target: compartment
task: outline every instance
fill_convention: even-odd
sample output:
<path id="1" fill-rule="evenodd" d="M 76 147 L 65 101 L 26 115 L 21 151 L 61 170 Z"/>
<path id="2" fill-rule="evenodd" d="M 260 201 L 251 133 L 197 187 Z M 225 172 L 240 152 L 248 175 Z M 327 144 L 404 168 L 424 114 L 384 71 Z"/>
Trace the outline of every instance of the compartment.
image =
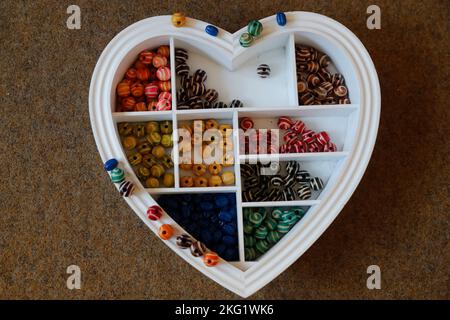
<path id="1" fill-rule="evenodd" d="M 168 214 L 175 221 L 190 235 L 195 239 L 204 243 L 208 249 L 217 253 L 222 258 L 229 261 L 239 261 L 239 246 L 236 204 L 236 196 L 235 192 L 219 193 L 189 193 L 183 192 L 183 194 L 161 195 L 155 197 L 158 203 Z"/>
<path id="2" fill-rule="evenodd" d="M 314 204 L 314 200 L 319 200 L 322 194 L 326 189 L 330 177 L 335 177 L 339 167 L 340 161 L 333 161 L 309 161 L 305 162 L 295 161 L 282 162 L 274 161 L 257 162 L 256 164 L 241 163 L 241 186 L 243 207 L 256 206 L 256 203 L 269 202 L 278 205 L 285 206 L 290 204 L 295 205 L 305 203 Z"/>
<path id="3" fill-rule="evenodd" d="M 187 40 L 176 38 L 174 41 L 175 49 L 184 49 L 189 53 L 186 62 L 190 69 L 190 77 L 198 69 L 205 70 L 207 77 L 204 83 L 207 89 L 215 89 L 218 94 L 218 99 L 229 107 L 232 100 L 237 99 L 242 102 L 244 107 L 257 107 L 292 106 L 297 105 L 296 97 L 292 93 L 293 89 L 292 68 L 292 60 L 290 48 L 290 37 L 284 36 L 271 43 L 268 48 L 267 45 L 248 49 L 249 54 L 245 53 L 237 58 L 240 61 L 234 61 L 232 55 L 226 56 L 220 51 L 214 56 L 214 44 L 210 50 L 204 53 L 204 47 L 192 39 Z M 259 77 L 257 73 L 257 67 L 261 64 L 268 64 L 271 70 L 270 76 L 264 79 Z M 182 101 L 188 99 L 180 97 L 181 80 L 181 76 L 177 76 L 176 85 L 178 89 L 178 96 L 177 101 L 178 109 L 189 107 Z M 212 104 L 204 104 L 196 108 L 204 107 L 209 108 Z M 189 108 L 194 108 L 192 102 Z M 245 57 L 245 63 L 241 60 Z M 189 89 L 187 93 L 193 91 Z"/>
<path id="4" fill-rule="evenodd" d="M 292 138 L 302 141 L 302 150 L 288 149 L 285 152 L 281 149 L 283 145 L 289 146 L 290 144 L 284 141 L 284 136 L 292 130 L 283 130 L 278 128 L 278 121 L 281 116 L 288 117 L 293 122 L 300 120 L 304 123 L 306 129 L 312 130 L 316 134 L 323 131 L 327 133 L 331 141 L 336 147 L 336 151 L 349 151 L 353 140 L 353 135 L 348 133 L 353 132 L 356 124 L 354 113 L 356 109 L 349 108 L 332 110 L 326 108 L 305 110 L 286 109 L 282 110 L 264 111 L 250 112 L 252 111 L 239 111 L 239 125 L 242 126 L 241 121 L 245 118 L 250 119 L 253 124 L 253 129 L 267 129 L 272 130 L 273 135 L 272 145 L 274 145 L 272 153 L 276 153 L 277 148 L 280 153 L 286 153 L 285 155 L 281 154 L 282 157 L 288 157 L 290 153 L 300 154 L 305 153 L 321 153 L 327 151 L 331 154 L 331 149 L 325 149 L 322 144 L 314 140 L 309 143 L 305 143 L 304 137 L 300 134 L 293 134 Z M 241 129 L 240 134 L 240 155 L 260 153 L 270 153 L 270 149 L 268 146 L 263 150 L 256 149 L 255 142 L 250 146 L 249 134 L 251 136 L 251 131 L 247 132 L 247 148 L 242 144 L 245 133 Z M 314 151 L 309 147 L 314 144 L 319 147 Z M 277 141 L 279 148 L 274 147 Z M 241 157 L 241 160 L 249 158 Z M 310 157 L 315 158 L 312 154 Z M 333 155 L 328 156 L 333 158 Z"/>
<path id="5" fill-rule="evenodd" d="M 184 112 L 177 111 L 178 135 L 178 156 L 180 184 L 181 189 L 200 188 L 204 190 L 208 188 L 214 189 L 218 188 L 235 190 L 236 180 L 236 172 L 237 166 L 235 160 L 236 155 L 235 152 L 236 147 L 232 131 L 230 131 L 228 136 L 222 134 L 222 129 L 225 128 L 233 129 L 233 111 L 223 110 L 215 114 L 213 120 L 209 114 L 194 112 L 197 110 L 188 110 Z M 222 157 L 214 152 L 220 149 L 222 150 Z M 220 148 L 220 137 L 222 137 L 223 148 Z M 206 141 L 214 139 L 219 143 Z M 205 130 L 200 130 L 202 122 Z M 203 157 L 210 154 L 211 158 Z M 216 132 L 213 128 L 219 126 Z"/>
<path id="6" fill-rule="evenodd" d="M 171 39 L 168 37 L 157 37 L 143 42 L 131 49 L 120 63 L 114 76 L 111 97 L 111 108 L 113 112 L 138 112 L 171 110 L 173 101 L 171 96 L 172 88 L 172 72 Z M 156 105 L 162 92 L 168 92 L 160 97 L 169 101 Z M 145 87 L 150 84 L 154 84 L 156 86 L 146 92 Z M 140 55 L 143 51 L 147 51 L 146 55 Z M 156 60 L 153 56 L 157 56 Z"/>
<path id="7" fill-rule="evenodd" d="M 125 156 L 135 175 L 145 188 L 153 189 L 162 188 L 173 188 L 175 179 L 173 157 L 172 153 L 173 147 L 173 123 L 171 119 L 166 116 L 164 120 L 158 121 L 154 120 L 142 122 L 117 122 L 117 133 Z"/>
<path id="8" fill-rule="evenodd" d="M 304 86 L 299 84 L 302 80 L 307 83 L 307 88 L 303 93 L 299 93 L 299 105 L 326 104 L 359 104 L 360 90 L 354 68 L 348 58 L 333 39 L 328 39 L 316 33 L 304 32 L 295 31 L 293 35 L 296 48 L 295 50 L 297 81 L 299 88 Z M 347 89 L 348 96 L 338 96 L 333 92 L 341 83 L 337 80 L 333 81 L 331 76 L 337 73 L 341 74 L 344 80 L 343 84 Z M 330 82 L 332 86 L 327 94 L 320 89 L 315 90 L 324 82 Z M 329 65 L 322 63 L 320 59 L 325 53 L 329 58 Z M 299 52 L 302 47 L 314 48 L 308 58 L 307 51 Z M 308 81 L 307 77 L 312 74 L 318 76 L 316 80 Z M 325 68 L 329 73 L 320 71 Z M 342 90 L 337 90 L 338 94 L 341 95 Z M 346 97 L 349 101 L 343 101 Z M 322 86 L 324 89 L 328 86 Z M 316 82 L 320 79 L 320 83 Z M 327 98 L 324 98 L 324 93 Z"/>
<path id="9" fill-rule="evenodd" d="M 303 218 L 307 213 L 310 207 L 306 206 L 265 207 L 248 207 L 243 209 L 243 222 L 244 254 L 246 262 L 256 261 L 281 241 L 284 236 L 290 232 Z"/>

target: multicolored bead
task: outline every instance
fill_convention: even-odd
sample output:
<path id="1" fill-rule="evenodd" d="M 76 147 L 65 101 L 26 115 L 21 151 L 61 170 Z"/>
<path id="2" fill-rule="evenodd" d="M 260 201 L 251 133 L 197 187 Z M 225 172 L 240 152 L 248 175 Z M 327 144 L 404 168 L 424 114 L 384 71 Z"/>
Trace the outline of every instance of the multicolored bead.
<path id="1" fill-rule="evenodd" d="M 147 215 L 148 219 L 155 221 L 160 219 L 162 215 L 162 211 L 161 207 L 160 207 L 156 205 L 152 205 L 154 206 L 150 206 L 147 211 Z"/>
<path id="2" fill-rule="evenodd" d="M 240 37 L 239 42 L 242 47 L 249 47 L 252 43 L 254 39 L 249 33 L 243 33 Z"/>
<path id="3" fill-rule="evenodd" d="M 199 257 L 203 255 L 207 250 L 205 244 L 199 241 L 194 241 L 190 247 L 191 254 L 196 257 Z"/>
<path id="4" fill-rule="evenodd" d="M 256 20 L 252 20 L 248 25 L 247 31 L 249 32 L 247 33 L 254 37 L 258 37 L 262 33 L 263 27 L 262 23 L 260 21 Z"/>
<path id="5" fill-rule="evenodd" d="M 120 183 L 125 180 L 125 175 L 124 171 L 120 168 L 116 167 L 115 168 L 111 170 L 110 175 L 111 179 L 113 183 Z"/>
<path id="6" fill-rule="evenodd" d="M 119 187 L 119 192 L 121 196 L 125 197 L 129 197 L 133 193 L 134 189 L 134 185 L 132 182 L 128 181 L 122 181 Z"/>
<path id="7" fill-rule="evenodd" d="M 182 249 L 190 248 L 193 242 L 193 240 L 190 236 L 186 234 L 181 234 L 183 235 L 179 235 L 176 239 L 176 245 Z"/>

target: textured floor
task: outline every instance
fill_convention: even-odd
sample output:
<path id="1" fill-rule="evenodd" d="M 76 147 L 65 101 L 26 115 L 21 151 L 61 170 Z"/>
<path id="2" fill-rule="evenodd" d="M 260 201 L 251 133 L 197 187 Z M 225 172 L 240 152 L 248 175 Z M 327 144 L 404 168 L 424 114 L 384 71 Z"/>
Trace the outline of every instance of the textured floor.
<path id="1" fill-rule="evenodd" d="M 0 298 L 57 298 L 68 299 L 95 298 L 180 299 L 239 298 L 205 277 L 181 260 L 148 230 L 120 198 L 102 169 L 91 131 L 88 112 L 88 91 L 91 74 L 100 53 L 114 35 L 130 24 L 146 17 L 181 11 L 234 32 L 253 18 L 261 18 L 280 10 L 304 10 L 322 13 L 338 20 L 355 32 L 370 52 L 378 70 L 382 89 L 382 111 L 379 135 L 371 162 L 359 187 L 338 218 L 316 243 L 295 263 L 281 275 L 251 298 L 265 299 L 346 299 L 449 298 L 449 192 L 450 169 L 449 126 L 449 24 L 450 6 L 448 1 L 336 1 L 258 1 L 259 5 L 250 5 L 243 1 L 74 1 L 82 10 L 82 29 L 69 31 L 66 27 L 68 1 L 11 1 L 0 1 L 0 120 L 0 161 L 3 173 L 0 188 Z M 77 291 L 67 290 L 65 268 L 71 264 L 79 264 L 83 273 L 83 288 Z M 382 30 L 371 31 L 366 28 L 366 7 L 374 2 L 382 8 Z M 382 290 L 369 291 L 366 287 L 366 267 L 372 264 L 380 265 L 382 272 Z"/>

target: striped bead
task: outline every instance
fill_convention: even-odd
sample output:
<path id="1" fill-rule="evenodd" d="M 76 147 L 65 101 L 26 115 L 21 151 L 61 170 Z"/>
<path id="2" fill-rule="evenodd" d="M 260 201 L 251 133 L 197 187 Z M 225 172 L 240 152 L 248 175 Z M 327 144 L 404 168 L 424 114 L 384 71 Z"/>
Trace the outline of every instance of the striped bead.
<path id="1" fill-rule="evenodd" d="M 310 180 L 310 185 L 313 190 L 317 191 L 323 189 L 324 185 L 323 181 L 319 177 L 315 177 Z"/>
<path id="2" fill-rule="evenodd" d="M 150 83 L 145 86 L 144 91 L 146 97 L 151 99 L 157 97 L 159 92 L 159 86 L 153 83 Z"/>
<path id="3" fill-rule="evenodd" d="M 198 97 L 203 95 L 205 93 L 206 89 L 205 85 L 201 82 L 197 82 L 196 84 L 195 82 L 192 88 L 192 91 L 194 95 L 194 96 Z"/>
<path id="4" fill-rule="evenodd" d="M 171 101 L 166 99 L 162 99 L 157 102 L 156 107 L 158 111 L 164 111 L 171 110 Z"/>
<path id="5" fill-rule="evenodd" d="M 150 206 L 147 211 L 147 215 L 148 219 L 155 221 L 160 219 L 162 215 L 162 211 L 161 207 L 160 207 L 156 205 L 152 205 L 154 206 Z"/>
<path id="6" fill-rule="evenodd" d="M 158 84 L 159 89 L 160 91 L 169 92 L 171 89 L 171 81 L 160 81 Z"/>
<path id="7" fill-rule="evenodd" d="M 135 80 L 136 78 L 136 69 L 134 68 L 129 68 L 125 74 L 125 78 L 131 80 Z"/>
<path id="8" fill-rule="evenodd" d="M 260 253 L 264 253 L 268 251 L 270 247 L 269 243 L 265 240 L 257 240 L 255 246 L 256 250 L 260 252 Z"/>
<path id="9" fill-rule="evenodd" d="M 125 82 L 122 82 L 118 84 L 117 89 L 117 93 L 119 97 L 127 97 L 129 96 L 131 91 L 130 90 L 130 86 L 129 84 Z"/>
<path id="10" fill-rule="evenodd" d="M 177 48 L 176 50 L 175 48 L 175 59 L 177 63 L 185 63 L 188 58 L 188 54 L 186 50 L 181 48 Z"/>
<path id="11" fill-rule="evenodd" d="M 147 50 L 142 52 L 139 55 L 139 60 L 142 64 L 146 65 L 150 65 L 151 64 L 153 59 L 155 55 L 153 52 Z"/>
<path id="12" fill-rule="evenodd" d="M 286 18 L 286 16 L 284 12 L 277 12 L 276 17 L 277 24 L 280 26 L 285 26 L 287 21 Z"/>
<path id="13" fill-rule="evenodd" d="M 136 102 L 135 98 L 131 97 L 126 97 L 126 98 L 122 100 L 122 107 L 127 111 L 132 111 L 134 109 Z"/>
<path id="14" fill-rule="evenodd" d="M 119 191 L 120 195 L 124 197 L 128 197 L 133 193 L 134 189 L 134 185 L 132 182 L 128 181 L 122 181 L 119 187 Z"/>
<path id="15" fill-rule="evenodd" d="M 281 238 L 281 237 L 280 233 L 274 230 L 272 231 L 270 231 L 267 236 L 266 239 L 269 243 L 274 244 L 278 242 Z"/>
<path id="16" fill-rule="evenodd" d="M 276 220 L 282 219 L 281 218 L 282 211 L 279 209 L 274 209 L 271 214 L 272 218 L 273 218 Z"/>
<path id="17" fill-rule="evenodd" d="M 330 140 L 330 138 L 328 134 L 324 131 L 321 132 L 315 135 L 316 141 L 322 145 L 323 145 L 327 144 Z"/>
<path id="18" fill-rule="evenodd" d="M 205 254 L 203 258 L 203 261 L 206 266 L 211 267 L 217 265 L 219 262 L 219 257 L 216 253 L 212 252 L 209 252 Z"/>
<path id="19" fill-rule="evenodd" d="M 163 66 L 165 67 L 159 67 L 156 72 L 156 76 L 159 80 L 164 81 L 166 81 L 170 79 L 171 77 L 171 72 L 170 68 Z"/>
<path id="20" fill-rule="evenodd" d="M 270 76 L 271 70 L 269 66 L 270 65 L 264 64 L 260 64 L 257 68 L 257 74 L 262 78 L 266 78 Z"/>
<path id="21" fill-rule="evenodd" d="M 249 216 L 249 221 L 253 226 L 258 227 L 261 223 L 263 219 L 262 215 L 260 213 L 256 212 L 252 212 Z"/>
<path id="22" fill-rule="evenodd" d="M 243 103 L 239 100 L 235 99 L 230 103 L 230 108 L 241 108 L 243 107 Z"/>
<path id="23" fill-rule="evenodd" d="M 214 108 L 218 108 L 220 109 L 229 107 L 226 105 L 228 104 L 223 103 L 225 102 L 219 101 L 214 103 L 213 103 L 211 107 Z"/>
<path id="24" fill-rule="evenodd" d="M 182 76 L 188 76 L 190 71 L 190 67 L 185 63 L 180 63 L 176 66 L 175 70 L 177 75 Z M 183 80 L 181 80 L 181 86 L 184 87 L 186 86 L 183 84 Z"/>
<path id="25" fill-rule="evenodd" d="M 257 20 L 252 20 L 248 25 L 247 31 L 251 36 L 256 37 L 260 36 L 261 33 L 263 29 L 263 26 L 261 22 Z"/>
<path id="26" fill-rule="evenodd" d="M 281 214 L 281 220 L 286 222 L 291 223 L 291 222 L 296 220 L 296 216 L 295 216 L 294 212 L 290 211 L 286 211 Z"/>
<path id="27" fill-rule="evenodd" d="M 295 177 L 297 182 L 300 183 L 309 183 L 310 179 L 310 175 L 308 171 L 304 170 L 300 170 L 296 173 Z"/>
<path id="28" fill-rule="evenodd" d="M 239 42 L 242 47 L 249 47 L 252 43 L 254 39 L 253 38 L 249 33 L 243 33 L 240 37 Z"/>
<path id="29" fill-rule="evenodd" d="M 201 69 L 198 69 L 194 72 L 193 77 L 193 81 L 198 83 L 200 82 L 202 83 L 206 81 L 207 77 L 207 75 L 205 71 Z"/>
<path id="30" fill-rule="evenodd" d="M 158 54 L 154 56 L 152 60 L 152 63 L 155 68 L 158 68 L 166 66 L 168 63 L 168 62 L 167 58 L 161 55 Z"/>
<path id="31" fill-rule="evenodd" d="M 274 230 L 275 230 L 277 226 L 277 222 L 272 218 L 269 217 L 265 219 L 264 223 L 265 225 L 269 231 Z"/>
<path id="32" fill-rule="evenodd" d="M 169 46 L 162 45 L 164 46 L 160 46 L 157 50 L 157 53 L 160 55 L 165 57 L 168 58 L 170 54 L 170 50 Z"/>
<path id="33" fill-rule="evenodd" d="M 286 234 L 290 229 L 291 226 L 289 222 L 285 221 L 280 221 L 277 226 L 277 231 L 282 234 Z"/>
<path id="34" fill-rule="evenodd" d="M 244 244 L 246 248 L 250 248 L 254 246 L 256 242 L 255 238 L 253 236 L 245 235 L 244 236 Z"/>
<path id="35" fill-rule="evenodd" d="M 115 167 L 115 168 L 111 170 L 110 176 L 113 183 L 120 183 L 125 180 L 125 175 L 123 170 L 121 168 Z"/>
<path id="36" fill-rule="evenodd" d="M 304 184 L 306 185 L 301 185 L 297 190 L 297 195 L 300 200 L 306 200 L 310 198 L 311 196 L 311 190 L 309 186 L 309 185 Z"/>
<path id="37" fill-rule="evenodd" d="M 251 261 L 256 259 L 258 255 L 255 249 L 253 248 L 245 248 L 245 259 Z"/>
<path id="38" fill-rule="evenodd" d="M 145 68 L 139 68 L 138 70 L 137 68 L 136 75 L 137 79 L 141 80 L 142 81 L 147 81 L 150 77 L 150 73 L 149 69 Z"/>
<path id="39" fill-rule="evenodd" d="M 328 67 L 330 63 L 331 62 L 329 57 L 327 56 L 329 55 L 323 54 L 319 59 L 319 61 L 318 61 L 321 67 L 324 68 Z"/>
<path id="40" fill-rule="evenodd" d="M 284 116 L 280 116 L 278 120 L 278 128 L 282 130 L 286 130 L 290 129 L 293 123 L 293 122 L 290 117 Z"/>
<path id="41" fill-rule="evenodd" d="M 207 250 L 205 244 L 199 241 L 194 241 L 190 247 L 191 254 L 195 257 L 199 257 L 203 255 Z"/>
<path id="42" fill-rule="evenodd" d="M 177 246 L 181 248 L 182 249 L 190 248 L 193 242 L 192 238 L 188 235 L 186 234 L 182 234 L 176 238 L 176 242 Z"/>
<path id="43" fill-rule="evenodd" d="M 214 89 L 207 89 L 204 95 L 204 99 L 210 103 L 214 103 L 218 98 L 218 92 Z"/>
<path id="44" fill-rule="evenodd" d="M 267 235 L 268 231 L 266 227 L 262 225 L 258 227 L 255 232 L 255 238 L 260 239 L 265 239 Z"/>
<path id="45" fill-rule="evenodd" d="M 334 88 L 334 94 L 339 97 L 345 97 L 348 93 L 348 91 L 346 87 L 342 85 L 340 85 Z"/>
<path id="46" fill-rule="evenodd" d="M 158 101 L 161 100 L 165 99 L 167 100 L 171 100 L 172 96 L 170 92 L 161 92 L 158 96 Z"/>
<path id="47" fill-rule="evenodd" d="M 141 83 L 137 82 L 135 83 L 133 83 L 131 87 L 131 94 L 136 97 L 140 97 L 143 96 L 144 92 L 144 87 Z"/>

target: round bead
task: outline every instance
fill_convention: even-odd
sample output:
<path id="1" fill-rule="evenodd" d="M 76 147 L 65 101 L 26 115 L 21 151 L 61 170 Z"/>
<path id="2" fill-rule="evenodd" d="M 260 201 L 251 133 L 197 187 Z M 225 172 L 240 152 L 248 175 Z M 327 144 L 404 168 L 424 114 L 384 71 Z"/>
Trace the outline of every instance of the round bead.
<path id="1" fill-rule="evenodd" d="M 277 226 L 277 222 L 273 219 L 269 217 L 266 219 L 265 219 L 264 223 L 268 230 L 276 230 Z"/>
<path id="2" fill-rule="evenodd" d="M 253 40 L 253 36 L 248 33 L 243 33 L 240 37 L 239 41 L 241 46 L 244 47 L 249 47 L 252 43 L 254 39 Z"/>
<path id="3" fill-rule="evenodd" d="M 261 33 L 263 29 L 262 23 L 260 21 L 256 20 L 252 20 L 248 25 L 248 26 L 247 30 L 250 35 L 254 37 L 258 37 Z"/>
<path id="4" fill-rule="evenodd" d="M 222 181 L 221 177 L 217 175 L 211 175 L 208 180 L 208 186 L 211 187 L 216 187 L 221 186 L 223 182 Z"/>
<path id="5" fill-rule="evenodd" d="M 169 92 L 161 92 L 158 96 L 158 101 L 163 99 L 168 100 L 170 101 L 172 97 L 171 93 Z"/>
<path id="6" fill-rule="evenodd" d="M 124 171 L 120 168 L 117 167 L 113 169 L 110 174 L 112 182 L 115 183 L 121 183 L 123 180 L 124 182 L 125 176 Z"/>
<path id="7" fill-rule="evenodd" d="M 277 24 L 280 26 L 285 26 L 287 21 L 286 16 L 284 12 L 277 12 L 276 17 Z"/>
<path id="8" fill-rule="evenodd" d="M 150 206 L 147 211 L 147 215 L 148 219 L 155 221 L 160 219 L 162 215 L 162 211 L 161 207 L 160 207 L 156 205 L 152 205 L 154 206 Z"/>
<path id="9" fill-rule="evenodd" d="M 219 31 L 218 28 L 212 25 L 207 25 L 205 28 L 205 32 L 210 35 L 215 37 L 216 36 L 217 36 Z"/>
<path id="10" fill-rule="evenodd" d="M 150 98 L 155 98 L 157 97 L 159 92 L 159 88 L 158 85 L 151 83 L 150 83 L 145 86 L 144 91 L 146 97 L 152 99 Z"/>
<path id="11" fill-rule="evenodd" d="M 157 178 L 152 177 L 148 178 L 145 182 L 146 186 L 149 188 L 158 188 L 159 186 L 159 180 Z"/>
<path id="12" fill-rule="evenodd" d="M 301 185 L 297 190 L 297 195 L 300 201 L 301 200 L 306 200 L 310 198 L 311 196 L 311 190 L 309 186 L 309 185 L 304 184 L 306 185 Z"/>
<path id="13" fill-rule="evenodd" d="M 139 56 L 139 60 L 142 64 L 146 65 L 150 65 L 152 62 L 152 60 L 155 55 L 153 52 L 146 50 L 142 52 L 141 52 Z"/>
<path id="14" fill-rule="evenodd" d="M 118 161 L 114 158 L 107 160 L 104 164 L 104 168 L 106 171 L 110 171 L 114 169 L 118 166 Z"/>
<path id="15" fill-rule="evenodd" d="M 255 238 L 251 236 L 245 235 L 244 236 L 244 244 L 246 248 L 250 248 L 254 246 L 256 242 Z"/>
<path id="16" fill-rule="evenodd" d="M 169 188 L 174 186 L 174 177 L 173 173 L 168 172 L 164 174 L 163 179 L 163 184 L 164 186 Z"/>
<path id="17" fill-rule="evenodd" d="M 243 107 L 243 103 L 239 100 L 235 99 L 230 103 L 230 108 L 241 108 Z"/>
<path id="18" fill-rule="evenodd" d="M 256 227 L 258 227 L 261 223 L 263 219 L 262 215 L 260 213 L 256 212 L 252 212 L 249 216 L 249 222 Z"/>
<path id="19" fill-rule="evenodd" d="M 180 183 L 181 187 L 192 187 L 194 186 L 194 182 L 192 177 L 187 176 L 183 176 L 182 178 L 181 176 Z"/>
<path id="20" fill-rule="evenodd" d="M 159 90 L 165 92 L 169 92 L 171 89 L 171 81 L 160 81 L 158 85 Z"/>
<path id="21" fill-rule="evenodd" d="M 171 110 L 171 101 L 166 99 L 162 99 L 157 102 L 156 107 L 158 111 L 164 111 Z"/>
<path id="22" fill-rule="evenodd" d="M 256 250 L 263 254 L 264 253 L 268 251 L 269 247 L 270 247 L 268 242 L 265 240 L 257 240 L 255 246 Z"/>
<path id="23" fill-rule="evenodd" d="M 281 238 L 280 234 L 276 231 L 270 231 L 267 236 L 266 239 L 269 243 L 274 244 L 278 242 Z"/>
<path id="24" fill-rule="evenodd" d="M 199 241 L 194 241 L 190 247 L 191 254 L 196 257 L 200 257 L 201 256 L 205 253 L 207 249 L 204 243 L 203 243 Z"/>
<path id="25" fill-rule="evenodd" d="M 182 249 L 190 248 L 193 242 L 193 240 L 190 236 L 186 234 L 182 234 L 176 238 L 176 242 L 177 246 L 181 248 Z"/>
<path id="26" fill-rule="evenodd" d="M 122 82 L 118 84 L 117 89 L 117 93 L 119 97 L 127 97 L 129 96 L 131 92 L 130 89 L 130 85 L 127 83 Z"/>
<path id="27" fill-rule="evenodd" d="M 279 209 L 274 209 L 272 212 L 272 218 L 274 218 L 276 220 L 282 219 L 281 218 L 282 211 Z"/>
<path id="28" fill-rule="evenodd" d="M 164 45 L 160 46 L 157 50 L 157 54 L 158 54 L 167 58 L 169 57 L 170 53 L 170 48 L 168 46 Z"/>
<path id="29" fill-rule="evenodd" d="M 310 180 L 310 185 L 313 190 L 317 191 L 323 189 L 324 185 L 324 184 L 321 178 L 317 177 L 315 177 Z"/>
<path id="30" fill-rule="evenodd" d="M 291 226 L 291 224 L 289 222 L 285 221 L 280 221 L 277 226 L 277 231 L 280 233 L 284 234 L 288 232 Z"/>
<path id="31" fill-rule="evenodd" d="M 176 48 L 175 51 L 175 59 L 177 63 L 185 63 L 188 58 L 188 54 L 186 50 L 181 48 Z"/>
<path id="32" fill-rule="evenodd" d="M 257 254 L 256 250 L 253 248 L 245 248 L 245 259 L 251 261 L 256 259 L 258 255 Z"/>
<path id="33" fill-rule="evenodd" d="M 219 262 L 219 257 L 216 253 L 212 252 L 209 252 L 205 254 L 203 260 L 205 265 L 209 267 L 211 267 L 217 265 Z"/>
<path id="34" fill-rule="evenodd" d="M 194 186 L 197 187 L 207 187 L 208 183 L 208 179 L 204 177 L 195 177 L 194 180 Z"/>
<path id="35" fill-rule="evenodd" d="M 136 75 L 137 79 L 141 80 L 142 81 L 147 81 L 150 77 L 150 73 L 149 69 L 145 68 L 139 68 L 138 70 L 137 68 Z"/>
<path id="36" fill-rule="evenodd" d="M 168 62 L 167 58 L 163 56 L 158 54 L 153 57 L 152 63 L 155 68 L 165 67 L 168 63 Z M 170 69 L 169 70 L 170 72 Z"/>
<path id="37" fill-rule="evenodd" d="M 235 183 L 235 176 L 233 172 L 231 171 L 224 171 L 221 176 L 222 181 L 224 185 L 234 185 Z"/>
<path id="38" fill-rule="evenodd" d="M 172 227 L 168 224 L 164 224 L 160 226 L 159 231 L 158 233 L 161 239 L 166 240 L 170 239 L 172 236 L 174 232 Z"/>
<path id="39" fill-rule="evenodd" d="M 186 17 L 184 13 L 178 12 L 173 14 L 171 19 L 172 23 L 175 27 L 181 27 L 185 25 L 186 21 Z"/>
<path id="40" fill-rule="evenodd" d="M 241 129 L 246 130 L 250 129 L 254 127 L 254 123 L 251 118 L 247 117 L 245 117 L 241 119 L 240 124 Z"/>
<path id="41" fill-rule="evenodd" d="M 255 232 L 255 238 L 260 239 L 265 239 L 267 235 L 268 231 L 266 227 L 262 225 L 258 227 Z"/>
<path id="42" fill-rule="evenodd" d="M 171 71 L 169 67 L 163 66 L 164 67 L 159 67 L 156 72 L 156 76 L 159 80 L 164 81 L 168 81 L 171 77 Z"/>
<path id="43" fill-rule="evenodd" d="M 257 68 L 257 74 L 262 78 L 266 78 L 270 76 L 271 70 L 269 66 L 270 65 L 264 64 L 260 64 Z"/>
<path id="44" fill-rule="evenodd" d="M 133 193 L 134 189 L 134 185 L 132 182 L 128 181 L 122 181 L 119 187 L 119 191 L 120 195 L 124 197 L 128 197 Z"/>

